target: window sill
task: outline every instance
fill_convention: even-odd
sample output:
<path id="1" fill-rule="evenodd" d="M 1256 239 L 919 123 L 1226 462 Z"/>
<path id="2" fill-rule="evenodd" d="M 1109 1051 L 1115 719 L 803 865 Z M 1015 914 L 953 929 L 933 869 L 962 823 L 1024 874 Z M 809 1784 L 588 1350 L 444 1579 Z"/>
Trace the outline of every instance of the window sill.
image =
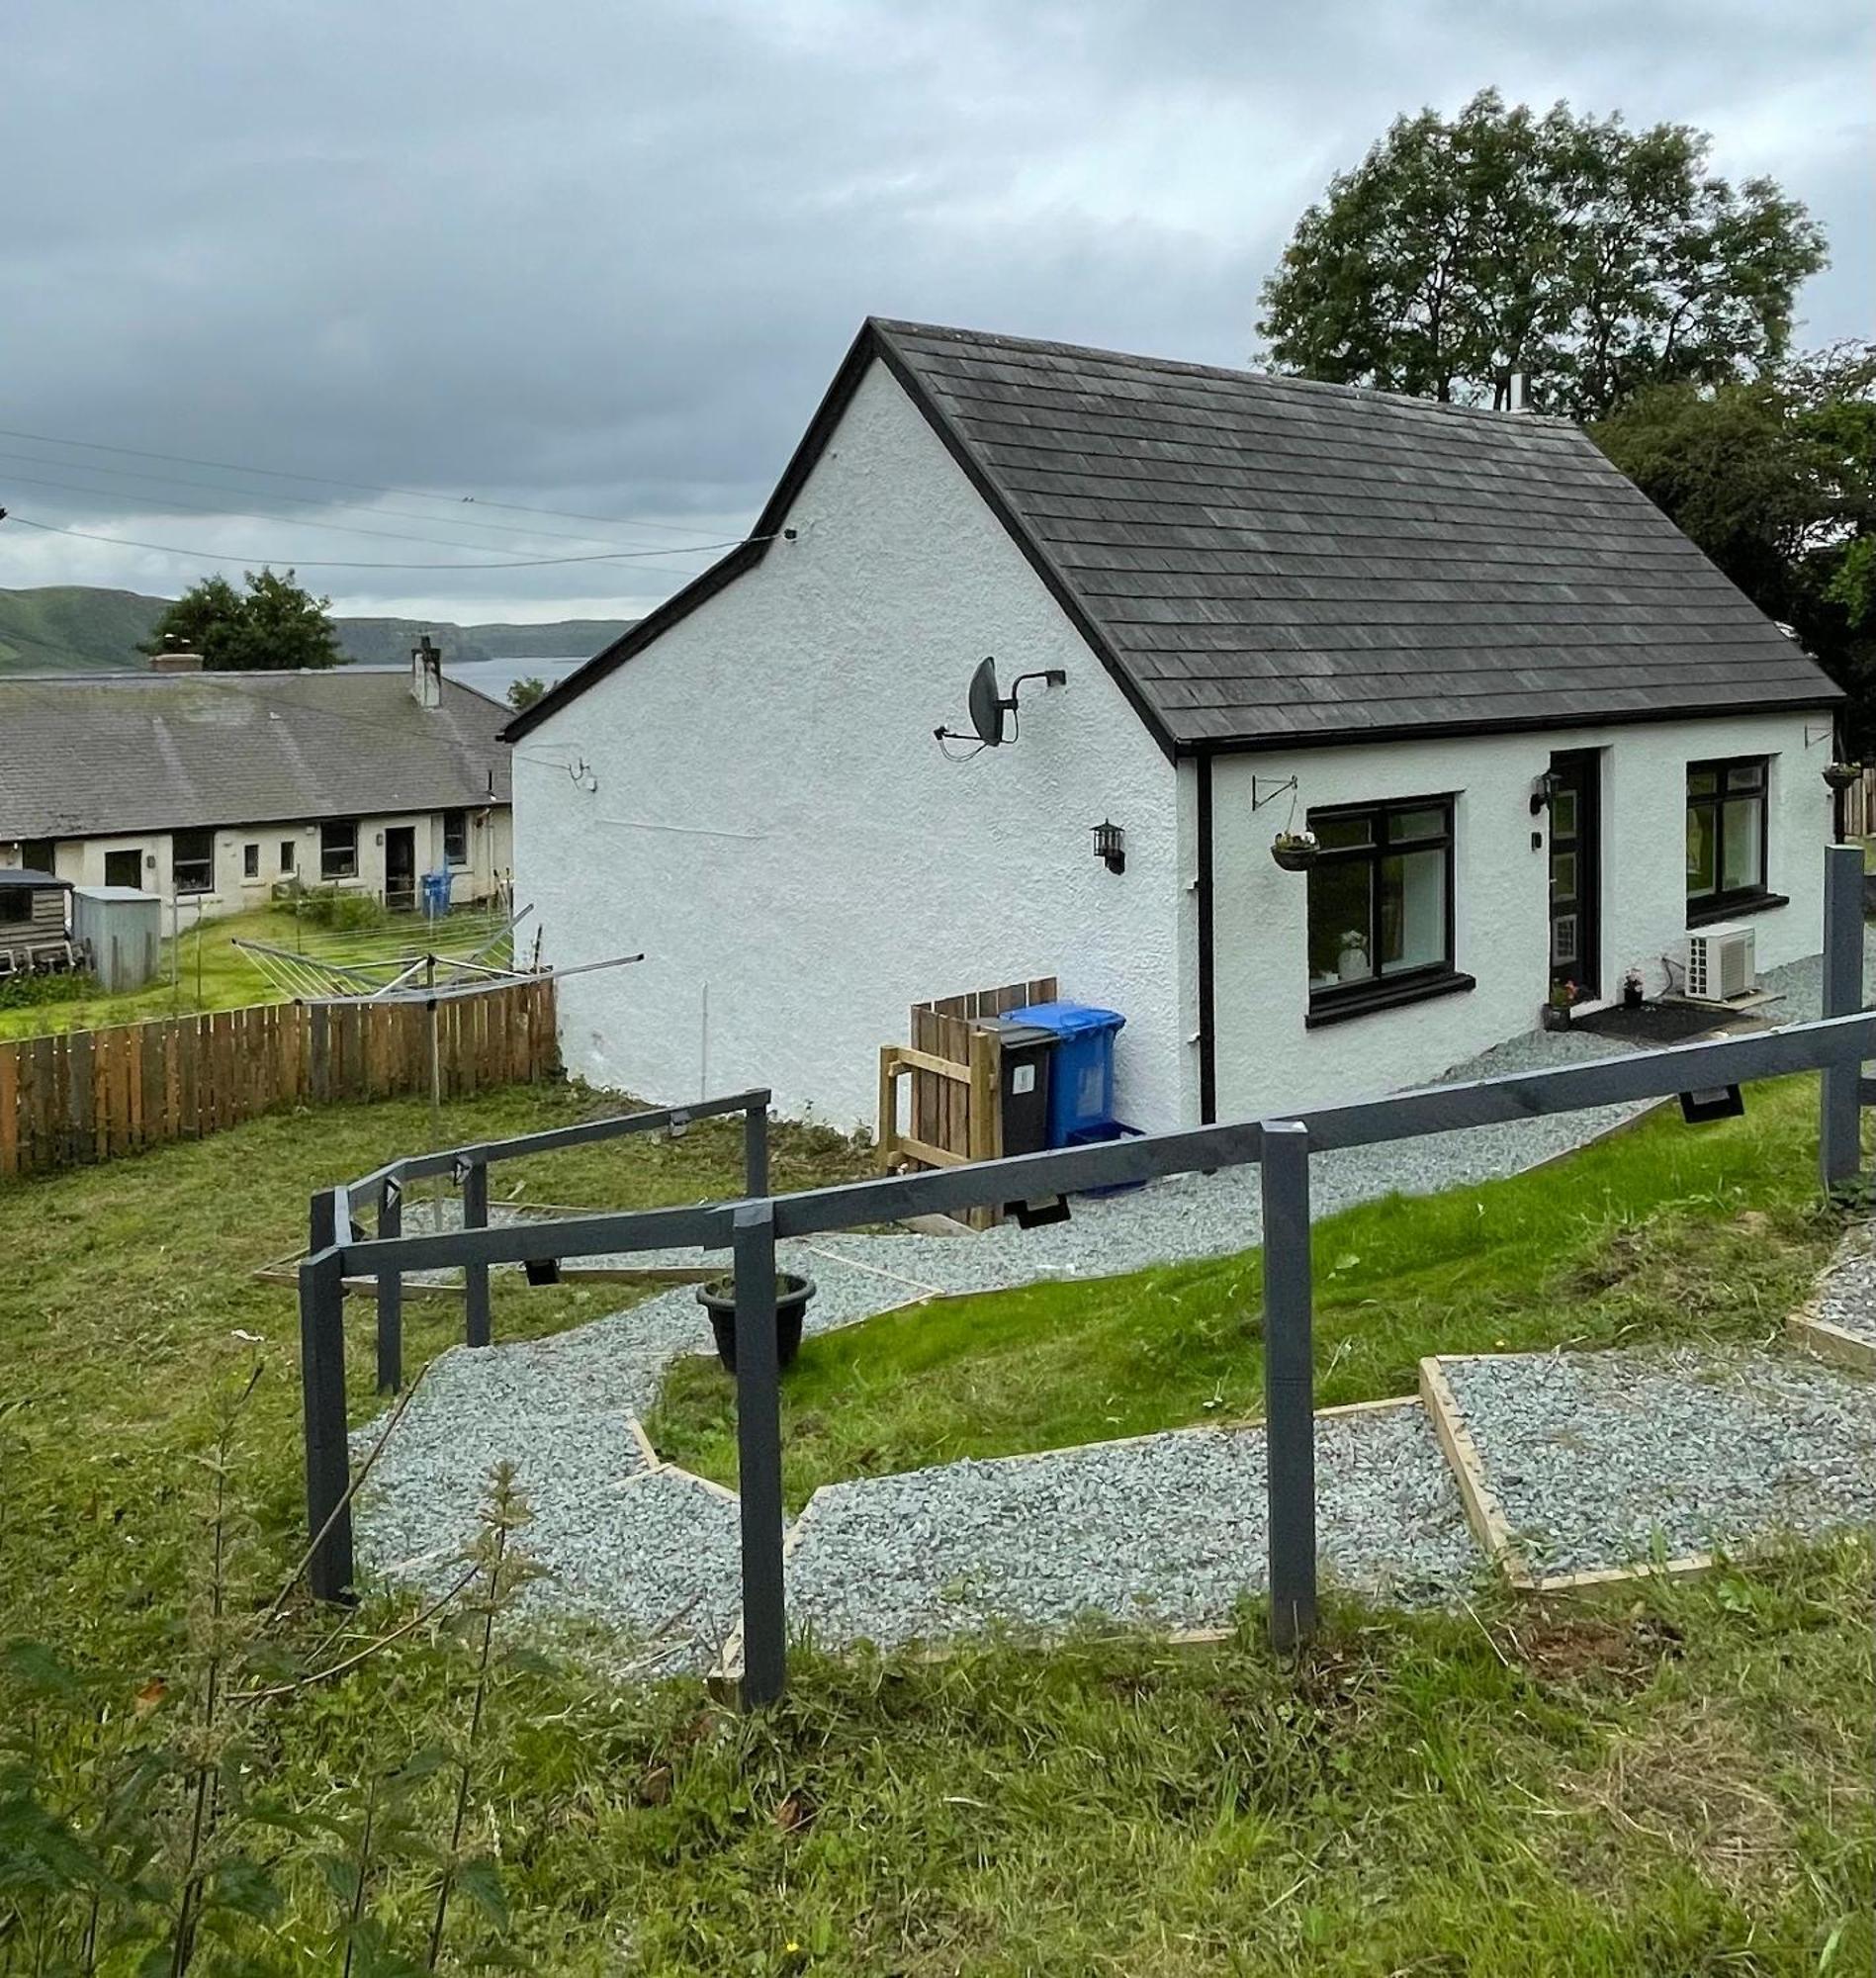
<path id="1" fill-rule="evenodd" d="M 1312 1005 L 1305 1016 L 1305 1029 L 1317 1029 L 1383 1011 L 1457 993 L 1467 992 L 1475 987 L 1475 979 L 1467 973 L 1444 971 L 1438 974 L 1399 980 Z"/>
<path id="2" fill-rule="evenodd" d="M 1789 904 L 1788 896 L 1761 892 L 1687 911 L 1686 926 L 1690 930 L 1779 908 Z"/>

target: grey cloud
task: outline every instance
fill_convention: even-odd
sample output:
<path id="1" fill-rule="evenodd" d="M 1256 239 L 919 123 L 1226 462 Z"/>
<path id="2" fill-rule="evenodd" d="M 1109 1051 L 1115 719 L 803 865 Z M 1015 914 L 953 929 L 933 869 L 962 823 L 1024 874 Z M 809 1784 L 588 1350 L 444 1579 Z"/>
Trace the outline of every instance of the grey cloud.
<path id="1" fill-rule="evenodd" d="M 1251 9 L 1231 0 L 1005 1 L 804 0 L 782 13 L 743 0 L 564 0 L 523 13 L 483 0 L 324 0 L 318 5 L 31 0 L 10 22 L 9 153 L 26 164 L 0 181 L 0 424 L 129 446 L 686 526 L 711 536 L 748 519 L 863 315 L 871 310 L 1231 362 L 1250 353 L 1259 285 L 1299 208 L 1400 112 L 1498 81 L 1510 95 L 1704 124 L 1723 171 L 1772 170 L 1831 226 L 1837 264 L 1807 293 L 1808 333 L 1820 339 L 1869 326 L 1863 8 L 1832 0 L 1766 32 L 1762 8 L 1737 4 L 1512 6 L 1466 0 Z M 173 543 L 393 560 L 397 545 L 303 528 L 316 511 L 267 499 L 260 480 L 231 505 L 279 512 L 277 521 L 224 524 L 148 484 L 69 472 L 121 499 L 12 490 L 0 456 L 0 501 L 53 521 Z M 308 573 L 349 604 L 456 597 L 479 614 L 612 594 L 640 606 L 700 560 L 674 556 L 663 572 Z M 208 566 L 11 536 L 0 526 L 0 582 L 113 581 L 174 588 Z M 454 529 L 463 512 L 438 506 L 436 531 L 493 556 L 498 538 Z"/>

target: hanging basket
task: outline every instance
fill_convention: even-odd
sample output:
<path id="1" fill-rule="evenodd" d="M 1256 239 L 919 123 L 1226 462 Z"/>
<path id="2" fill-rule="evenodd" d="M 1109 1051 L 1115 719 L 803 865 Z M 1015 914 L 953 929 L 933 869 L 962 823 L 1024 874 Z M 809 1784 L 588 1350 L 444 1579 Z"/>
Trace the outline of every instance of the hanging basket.
<path id="1" fill-rule="evenodd" d="M 1826 766 L 1822 772 L 1825 782 L 1834 791 L 1846 790 L 1860 781 L 1863 775 L 1863 765 L 1859 763 L 1833 762 Z"/>
<path id="2" fill-rule="evenodd" d="M 1309 870 L 1318 855 L 1319 846 L 1312 834 L 1285 834 L 1278 835 L 1271 847 L 1272 857 L 1279 867 L 1287 871 L 1299 872 Z"/>

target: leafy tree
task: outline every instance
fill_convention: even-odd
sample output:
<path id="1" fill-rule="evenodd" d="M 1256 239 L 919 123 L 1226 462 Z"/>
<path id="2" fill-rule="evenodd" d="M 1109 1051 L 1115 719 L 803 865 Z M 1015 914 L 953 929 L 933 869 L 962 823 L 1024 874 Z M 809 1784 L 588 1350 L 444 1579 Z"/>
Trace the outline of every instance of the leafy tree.
<path id="1" fill-rule="evenodd" d="M 1763 379 L 1706 390 L 1685 384 L 1651 387 L 1590 430 L 1601 448 L 1768 614 L 1787 624 L 1855 699 L 1851 725 L 1857 749 L 1876 749 L 1876 344 L 1850 341 L 1791 360 Z"/>
<path id="2" fill-rule="evenodd" d="M 511 682 L 507 690 L 508 703 L 517 711 L 526 709 L 542 698 L 547 689 L 545 680 L 538 676 L 523 676 Z"/>
<path id="3" fill-rule="evenodd" d="M 141 650 L 154 655 L 175 646 L 201 653 L 207 670 L 257 671 L 329 668 L 343 660 L 329 615 L 330 598 L 315 598 L 296 583 L 292 570 L 282 577 L 265 568 L 245 574 L 245 591 L 238 590 L 221 575 L 201 581 L 163 612 Z"/>
<path id="4" fill-rule="evenodd" d="M 1307 376 L 1446 400 L 1504 402 L 1511 373 L 1526 373 L 1537 407 L 1593 420 L 1650 384 L 1714 384 L 1750 377 L 1787 350 L 1796 287 L 1826 263 L 1824 236 L 1802 207 L 1762 177 L 1735 187 L 1707 171 L 1708 137 L 1684 125 L 1631 131 L 1620 118 L 1577 117 L 1561 101 L 1542 117 L 1484 90 L 1450 121 L 1431 110 L 1397 120 L 1358 168 L 1334 178 L 1324 199 L 1305 212 L 1264 293 L 1260 329 L 1278 366 Z"/>

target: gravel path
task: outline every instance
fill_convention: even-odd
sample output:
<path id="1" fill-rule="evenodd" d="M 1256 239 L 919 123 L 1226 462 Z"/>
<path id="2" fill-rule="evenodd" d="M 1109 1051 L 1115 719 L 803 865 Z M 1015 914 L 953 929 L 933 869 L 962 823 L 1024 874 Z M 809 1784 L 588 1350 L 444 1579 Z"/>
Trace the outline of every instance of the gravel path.
<path id="1" fill-rule="evenodd" d="M 1725 1358 L 1598 1352 L 1442 1361 L 1442 1366 L 1515 1539 L 1533 1570 L 1549 1575 L 1674 1557 L 1788 1535 L 1812 1535 L 1845 1523 L 1876 1523 L 1876 1384 L 1800 1361 L 1755 1354 Z"/>
<path id="2" fill-rule="evenodd" d="M 1876 1342 L 1876 1235 L 1866 1227 L 1849 1235 L 1820 1284 L 1812 1316 Z"/>
<path id="3" fill-rule="evenodd" d="M 735 1505 L 680 1474 L 649 1469 L 633 1423 L 651 1407 L 671 1359 L 710 1348 L 709 1328 L 687 1285 L 551 1340 L 445 1353 L 432 1367 L 360 1497 L 357 1538 L 366 1568 L 436 1586 L 473 1536 L 491 1465 L 511 1460 L 534 1513 L 524 1544 L 548 1573 L 526 1596 L 536 1611 L 594 1616 L 647 1636 L 680 1616 L 668 1667 L 700 1667 L 729 1629 L 735 1605 Z M 1262 1584 L 1262 1439 L 1250 1430 L 1186 1432 L 1020 1463 L 969 1464 L 821 1491 L 793 1565 L 800 1616 L 831 1639 L 939 1635 L 999 1613 L 1022 1622 L 1057 1624 L 1088 1608 L 1151 1612 L 1175 1626 L 1221 1623 L 1239 1594 Z M 849 1233 L 781 1246 L 780 1264 L 817 1280 L 806 1329 L 819 1333 L 936 1294 L 998 1289 L 1048 1277 L 1101 1276 L 1247 1248 L 1261 1236 L 1255 1168 L 1178 1179 L 1104 1201 L 1077 1200 L 1071 1221 L 1026 1232 L 1011 1224 L 976 1237 Z M 1411 1411 L 1330 1418 L 1319 1430 L 1324 1565 L 1348 1583 L 1419 1597 L 1477 1570 L 1423 1419 Z M 1666 1491 L 1681 1445 L 1641 1418 L 1620 1447 L 1636 1459 L 1630 1498 L 1579 1497 L 1597 1465 L 1544 1467 L 1544 1450 L 1524 1459 L 1529 1516 L 1561 1562 L 1644 1551 L 1654 1522 L 1689 1531 L 1773 1461 L 1770 1451 L 1708 1489 L 1708 1473 Z M 1316 1215 L 1391 1192 L 1423 1193 L 1506 1175 L 1566 1151 L 1643 1109 L 1633 1107 L 1548 1118 L 1318 1157 L 1314 1166 Z M 1573 1031 L 1518 1038 L 1449 1073 L 1462 1079 L 1613 1053 L 1621 1044 Z M 1814 960 L 1767 976 L 1786 996 L 1783 1020 L 1817 1014 L 1819 966 Z M 1864 1259 L 1858 1294 L 1863 1324 L 1876 1334 L 1876 1258 Z M 1804 1425 L 1786 1410 L 1772 1443 L 1789 1448 Z M 1513 1380 L 1496 1429 L 1520 1433 Z M 1864 1502 L 1832 1470 L 1831 1504 Z M 1477 1376 L 1473 1393 L 1491 1410 L 1491 1376 Z M 1685 1405 L 1677 1418 L 1691 1435 L 1706 1417 Z M 376 1439 L 375 1423 L 354 1438 L 360 1455 Z"/>
<path id="4" fill-rule="evenodd" d="M 1092 1612 L 1166 1628 L 1225 1626 L 1238 1600 L 1266 1585 L 1265 1456 L 1261 1427 L 1178 1431 L 1031 1457 L 963 1462 L 894 1477 L 824 1486 L 804 1511 L 788 1570 L 792 1618 L 824 1643 L 937 1641 L 997 1623 L 1059 1629 Z M 1323 1416 L 1317 1422 L 1318 1538 L 1324 1578 L 1401 1601 L 1443 1597 L 1474 1580 L 1481 1566 L 1426 1414 L 1411 1400 L 1401 1406 Z"/>

